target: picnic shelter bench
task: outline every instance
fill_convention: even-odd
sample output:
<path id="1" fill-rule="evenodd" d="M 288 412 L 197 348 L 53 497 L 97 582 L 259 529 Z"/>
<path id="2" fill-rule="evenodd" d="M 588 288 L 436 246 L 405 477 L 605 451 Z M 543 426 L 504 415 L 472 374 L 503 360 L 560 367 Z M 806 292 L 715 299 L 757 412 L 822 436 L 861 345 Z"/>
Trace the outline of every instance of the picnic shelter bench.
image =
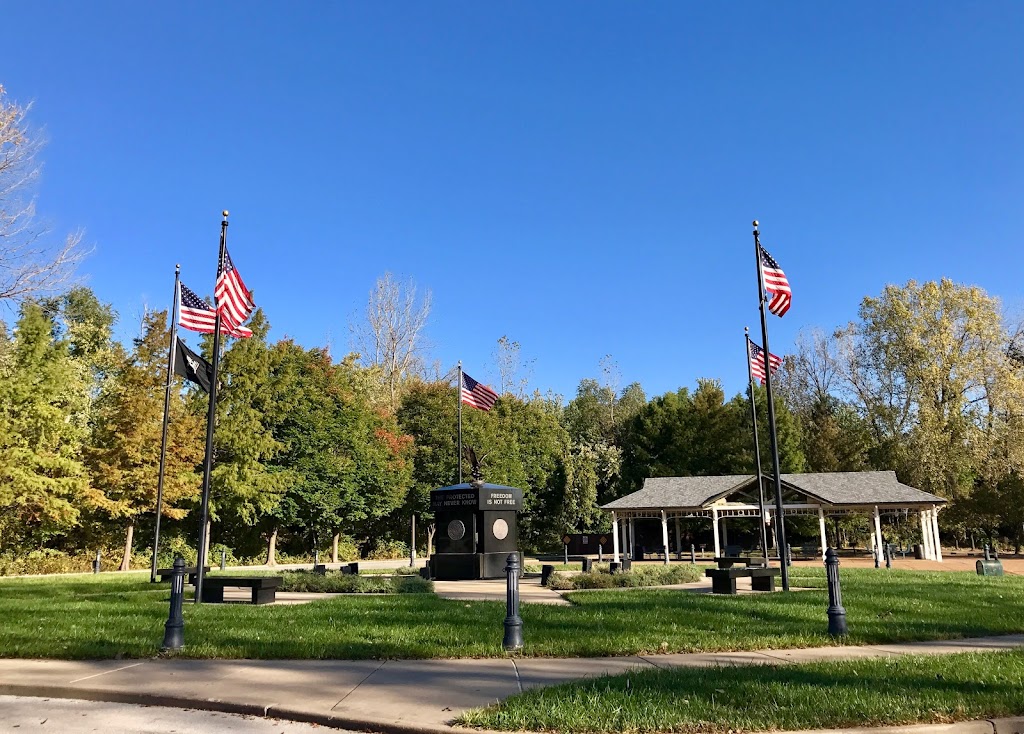
<path id="1" fill-rule="evenodd" d="M 252 591 L 251 604 L 258 605 L 273 603 L 276 598 L 276 589 L 283 582 L 283 577 L 242 577 L 214 576 L 204 578 L 201 601 L 208 603 L 224 603 L 224 587 L 249 587 Z"/>

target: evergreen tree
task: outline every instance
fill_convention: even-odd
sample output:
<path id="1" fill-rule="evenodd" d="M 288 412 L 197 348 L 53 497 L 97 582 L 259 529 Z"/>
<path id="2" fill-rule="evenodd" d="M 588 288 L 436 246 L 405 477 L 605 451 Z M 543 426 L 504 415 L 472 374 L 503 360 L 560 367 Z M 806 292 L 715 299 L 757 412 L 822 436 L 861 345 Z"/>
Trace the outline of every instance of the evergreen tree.
<path id="1" fill-rule="evenodd" d="M 69 355 L 68 342 L 55 337 L 56 325 L 36 302 L 25 301 L 23 305 L 12 344 L 6 357 L 0 364 L 0 527 L 0 543 L 8 547 L 26 544 L 41 547 L 50 539 L 66 533 L 79 523 L 82 511 L 107 505 L 103 494 L 92 487 L 81 459 L 83 443 L 87 437 L 85 419 L 89 402 L 89 381 L 87 371 Z"/>

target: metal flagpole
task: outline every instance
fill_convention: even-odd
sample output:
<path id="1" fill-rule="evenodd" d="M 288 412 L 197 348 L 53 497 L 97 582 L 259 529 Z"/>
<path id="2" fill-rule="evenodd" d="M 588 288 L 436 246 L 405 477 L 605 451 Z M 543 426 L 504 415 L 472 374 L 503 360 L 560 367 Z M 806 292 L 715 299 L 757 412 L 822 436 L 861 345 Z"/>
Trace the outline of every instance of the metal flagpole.
<path id="1" fill-rule="evenodd" d="M 457 456 L 458 470 L 458 484 L 463 483 L 462 450 L 462 401 L 463 381 L 462 364 L 460 359 L 458 365 L 458 452 Z"/>
<path id="2" fill-rule="evenodd" d="M 220 355 L 221 325 L 221 313 L 218 307 L 215 287 L 214 304 L 216 312 L 215 318 L 212 363 L 212 374 L 209 397 L 206 444 L 203 475 L 201 515 L 200 538 L 197 556 L 197 567 L 194 603 L 201 603 L 204 574 L 207 529 L 209 514 L 210 485 L 213 455 L 213 444 L 215 424 L 215 413 Z M 226 250 L 226 235 L 229 211 L 223 210 L 217 273 L 219 279 L 224 262 Z"/>
<path id="3" fill-rule="evenodd" d="M 180 264 L 176 264 L 174 295 L 172 306 L 170 332 L 170 341 L 163 411 L 162 435 L 158 479 L 154 541 L 151 568 L 151 582 L 155 583 L 157 579 L 158 551 L 162 505 L 162 498 L 165 474 L 166 455 L 169 415 L 169 406 L 175 363 L 177 331 L 177 316 L 179 297 Z"/>
<path id="4" fill-rule="evenodd" d="M 751 354 L 749 334 L 749 328 L 745 327 L 745 336 L 748 372 L 748 377 L 750 388 L 750 398 L 757 483 L 758 488 L 759 508 L 761 528 L 761 543 L 766 565 L 770 566 L 768 548 L 764 490 L 760 459 L 759 440 L 757 424 L 755 397 L 754 391 L 755 387 L 751 364 Z"/>
<path id="5" fill-rule="evenodd" d="M 767 404 L 775 489 L 776 519 L 776 539 L 780 562 L 782 589 L 789 592 L 789 579 L 786 553 L 787 549 L 786 542 L 779 455 L 778 450 L 771 376 L 770 353 L 765 310 L 765 294 L 758 226 L 758 221 L 753 220 L 753 231 L 758 278 L 760 315 L 762 335 L 762 345 L 767 395 Z"/>

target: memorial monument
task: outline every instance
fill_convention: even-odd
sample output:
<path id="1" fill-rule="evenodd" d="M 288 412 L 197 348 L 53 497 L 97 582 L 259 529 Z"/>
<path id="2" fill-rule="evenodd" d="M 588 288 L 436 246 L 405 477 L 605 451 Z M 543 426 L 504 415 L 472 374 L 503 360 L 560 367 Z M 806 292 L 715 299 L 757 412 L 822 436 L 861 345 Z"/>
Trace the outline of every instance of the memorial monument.
<path id="1" fill-rule="evenodd" d="M 517 512 L 522 509 L 523 493 L 522 489 L 485 483 L 482 477 L 481 464 L 472 449 L 467 447 L 467 454 L 472 466 L 473 481 L 432 490 L 430 494 L 430 504 L 437 528 L 436 551 L 431 557 L 429 566 L 431 577 L 440 580 L 462 580 L 504 578 L 506 561 L 509 553 L 518 551 Z"/>

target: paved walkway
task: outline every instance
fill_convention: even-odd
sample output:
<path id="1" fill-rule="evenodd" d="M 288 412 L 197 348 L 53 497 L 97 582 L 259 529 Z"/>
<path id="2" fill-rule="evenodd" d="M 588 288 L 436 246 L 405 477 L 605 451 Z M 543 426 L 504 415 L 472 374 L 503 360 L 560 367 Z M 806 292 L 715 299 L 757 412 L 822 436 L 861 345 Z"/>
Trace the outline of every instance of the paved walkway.
<path id="1" fill-rule="evenodd" d="M 309 661 L 195 660 L 173 659 L 79 661 L 0 659 L 0 694 L 139 703 L 268 716 L 352 729 L 409 734 L 413 732 L 452 732 L 449 722 L 464 709 L 487 705 L 534 686 L 549 685 L 579 678 L 619 673 L 634 668 L 763 664 L 774 665 L 830 659 L 1005 650 L 1024 647 L 1024 634 L 940 642 L 759 651 L 602 658 L 519 658 L 420 660 Z"/>

